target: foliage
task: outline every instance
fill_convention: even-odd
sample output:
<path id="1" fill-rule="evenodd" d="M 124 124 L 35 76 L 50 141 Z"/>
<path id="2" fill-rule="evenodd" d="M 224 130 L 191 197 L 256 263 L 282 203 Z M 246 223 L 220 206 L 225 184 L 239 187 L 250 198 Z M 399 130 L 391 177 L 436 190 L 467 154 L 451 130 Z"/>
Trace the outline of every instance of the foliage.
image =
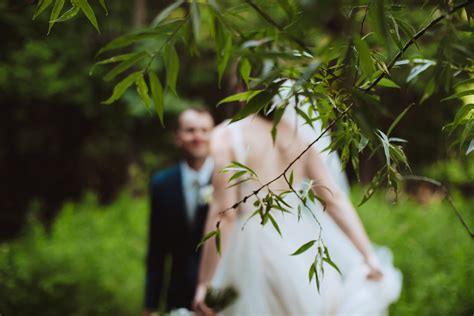
<path id="1" fill-rule="evenodd" d="M 16 242 L 1 244 L 0 265 L 0 310 L 3 315 L 129 315 L 138 314 L 142 307 L 144 251 L 146 236 L 147 204 L 145 200 L 132 199 L 129 194 L 122 194 L 112 206 L 103 208 L 99 205 L 95 195 L 89 194 L 78 204 L 66 202 L 49 233 L 37 220 L 30 221 L 27 234 Z"/>
<path id="2" fill-rule="evenodd" d="M 21 239 L 0 245 L 0 310 L 3 315 L 133 315 L 141 313 L 144 272 L 144 257 L 148 216 L 147 203 L 143 198 L 132 198 L 129 193 L 124 193 L 109 207 L 101 207 L 93 195 L 88 195 L 79 203 L 65 203 L 49 233 L 35 220 L 30 221 L 27 232 Z M 472 299 L 474 295 L 471 281 L 474 277 L 472 262 L 474 252 L 468 237 L 445 202 L 436 202 L 427 206 L 418 204 L 408 197 L 402 196 L 398 205 L 385 201 L 383 195 L 377 193 L 360 210 L 360 214 L 369 233 L 375 243 L 388 246 L 393 251 L 395 264 L 403 272 L 404 280 L 401 299 L 391 307 L 390 315 L 470 315 L 474 310 Z M 474 201 L 457 197 L 459 209 L 467 209 Z M 359 201 L 364 193 L 362 188 L 355 187 L 353 201 Z M 474 222 L 473 214 L 465 214 L 472 226 Z"/>
<path id="3" fill-rule="evenodd" d="M 130 90 L 113 109 L 100 103 L 109 93 L 112 85 L 100 79 L 107 73 L 102 69 L 94 69 L 90 76 L 91 61 L 99 48 L 118 33 L 124 32 L 132 27 L 128 17 L 132 7 L 131 3 L 121 1 L 109 4 L 109 9 L 115 13 L 100 22 L 101 36 L 92 27 L 84 26 L 81 17 L 59 25 L 55 25 L 50 35 L 46 37 L 49 15 L 44 12 L 34 21 L 30 21 L 35 9 L 26 1 L 9 0 L 0 2 L 0 26 L 5 35 L 0 56 L 0 104 L 2 111 L 0 118 L 0 177 L 5 180 L 0 184 L 0 239 L 15 237 L 23 225 L 28 207 L 35 200 L 40 202 L 41 206 L 38 216 L 45 223 L 50 222 L 65 200 L 78 199 L 88 190 L 97 192 L 100 202 L 105 203 L 113 200 L 124 185 L 135 180 L 134 175 L 138 171 L 148 176 L 152 171 L 167 165 L 176 157 L 169 131 L 160 127 L 158 118 L 148 112 L 141 104 L 138 94 Z M 167 105 L 165 113 L 166 121 L 170 122 L 178 110 L 190 104 L 184 94 L 179 100 L 168 94 L 163 97 Z M 189 76 L 195 80 L 196 74 Z"/>
<path id="4" fill-rule="evenodd" d="M 120 36 L 102 48 L 97 55 L 113 54 L 97 63 L 103 65 L 118 63 L 104 78 L 109 81 L 121 75 L 106 104 L 112 103 L 120 98 L 129 87 L 135 83 L 145 107 L 150 108 L 151 99 L 161 121 L 163 116 L 163 87 L 175 95 L 180 63 L 177 46 L 184 45 L 190 53 L 198 52 L 203 42 L 214 42 L 219 84 L 230 65 L 238 65 L 238 75 L 249 91 L 221 101 L 244 100 L 248 104 L 233 117 L 234 122 L 256 113 L 281 112 L 274 116 L 275 124 L 288 105 L 288 100 L 294 98 L 298 114 L 309 124 L 315 120 L 321 120 L 323 127 L 334 126 L 334 133 L 339 136 L 331 143 L 330 150 L 339 150 L 344 164 L 350 160 L 354 169 L 359 171 L 359 157 L 364 150 L 374 154 L 381 149 L 387 160 L 372 181 L 372 186 L 376 187 L 384 183 L 398 190 L 400 169 L 409 163 L 401 146 L 393 144 L 401 139 L 388 136 L 412 105 L 407 105 L 385 133 L 368 122 L 364 106 L 382 115 L 385 111 L 381 101 L 381 93 L 387 88 L 401 88 L 393 79 L 407 67 L 409 72 L 405 82 L 411 82 L 432 66 L 435 76 L 431 80 L 420 103 L 430 97 L 438 87 L 442 87 L 446 96 L 443 101 L 457 100 L 474 92 L 468 89 L 452 94 L 455 84 L 471 83 L 473 72 L 471 53 L 474 43 L 467 33 L 471 33 L 472 1 L 440 1 L 426 2 L 423 11 L 432 10 L 422 24 L 413 26 L 405 17 L 414 8 L 409 2 L 375 1 L 358 1 L 351 4 L 338 1 L 329 9 L 320 0 L 312 4 L 294 1 L 281 1 L 271 4 L 247 0 L 243 3 L 232 1 L 176 1 L 162 11 L 146 29 Z M 460 109 L 453 123 L 448 125 L 451 132 L 457 134 L 454 140 L 468 155 L 474 147 L 474 132 L 470 104 Z M 437 46 L 435 56 L 429 50 L 425 51 L 421 37 L 430 32 L 447 32 L 449 30 L 462 40 L 462 45 L 449 41 Z M 326 27 L 324 18 L 309 21 L 309 16 L 317 8 L 342 25 Z M 281 93 L 283 89 L 287 89 L 281 104 L 272 104 L 273 97 Z M 76 0 L 76 4 L 96 27 L 96 22 Z M 53 1 L 42 1 L 37 10 L 38 14 Z M 307 113 L 298 109 L 301 103 L 311 103 Z M 162 84 L 155 71 L 164 72 L 166 84 Z M 409 50 L 415 45 L 421 48 L 415 54 Z M 290 80 L 290 87 L 284 87 L 283 80 Z M 370 197 L 372 191 L 367 193 L 363 203 Z M 139 70 L 127 73 L 133 66 Z"/>
<path id="5" fill-rule="evenodd" d="M 472 242 L 445 201 L 439 201 L 426 205 L 421 205 L 407 197 L 401 197 L 399 203 L 395 204 L 384 201 L 382 194 L 378 194 L 361 208 L 359 212 L 371 238 L 375 243 L 388 246 L 394 254 L 394 264 L 403 272 L 403 287 L 400 300 L 390 309 L 391 315 L 470 315 L 474 312 L 472 280 L 474 276 L 474 268 L 472 264 L 473 253 Z M 464 199 L 460 196 L 455 196 L 458 208 L 468 211 L 463 214 L 466 218 L 470 226 L 474 225 L 474 217 L 469 207 L 474 203 L 473 198 Z M 361 188 L 355 188 L 354 195 L 361 196 Z"/>
<path id="6" fill-rule="evenodd" d="M 236 68 L 233 74 L 247 87 L 247 91 L 224 99 L 220 103 L 227 103 L 233 100 L 247 103 L 231 118 L 234 122 L 255 114 L 273 115 L 274 126 L 278 121 L 293 99 L 296 112 L 310 125 L 316 120 L 320 120 L 326 134 L 331 128 L 335 136 L 327 150 L 341 152 L 341 159 L 344 166 L 350 161 L 355 173 L 359 172 L 360 155 L 383 155 L 385 161 L 375 174 L 360 204 L 366 203 L 373 195 L 377 187 L 386 184 L 398 193 L 402 173 L 410 169 L 409 162 L 401 144 L 407 141 L 390 135 L 413 104 L 407 104 L 385 131 L 368 121 L 369 111 L 382 116 L 386 110 L 382 102 L 382 95 L 385 89 L 401 89 L 401 83 L 393 80 L 401 75 L 408 84 L 430 68 L 434 71 L 423 96 L 417 103 L 421 104 L 438 89 L 444 95 L 441 101 L 459 103 L 466 97 L 474 95 L 474 89 L 469 88 L 474 76 L 472 54 L 474 43 L 471 37 L 474 0 L 456 1 L 426 1 L 422 9 L 432 11 L 420 25 L 412 25 L 405 17 L 418 6 L 408 1 L 374 0 L 352 2 L 336 1 L 330 8 L 321 1 L 306 2 L 278 1 L 271 3 L 264 1 L 179 1 L 162 10 L 149 27 L 143 30 L 120 36 L 100 49 L 97 56 L 111 55 L 96 63 L 100 65 L 116 64 L 103 78 L 108 81 L 116 80 L 112 95 L 103 103 L 110 104 L 118 100 L 134 83 L 145 107 L 150 108 L 152 99 L 159 118 L 163 121 L 163 89 L 177 96 L 177 84 L 180 66 L 178 45 L 185 47 L 189 53 L 198 53 L 202 42 L 214 42 L 219 86 L 227 69 Z M 474 150 L 474 126 L 473 107 L 470 102 L 459 109 L 453 121 L 444 126 L 460 149 L 467 156 Z M 269 210 L 280 207 L 279 196 L 271 192 L 255 207 L 263 225 L 270 221 L 278 233 L 279 229 Z M 310 188 L 307 192 L 295 192 L 286 174 L 293 165 L 309 147 L 280 174 L 232 206 L 232 210 L 279 178 L 285 178 L 291 192 L 296 193 L 303 203 L 309 198 L 315 199 Z M 462 41 L 445 40 L 436 45 L 434 54 L 423 45 L 423 36 L 431 32 L 448 34 Z M 93 11 L 85 0 L 70 0 L 73 4 L 85 14 L 95 28 L 99 31 Z M 234 181 L 252 171 L 244 166 L 240 167 L 230 179 Z M 220 220 L 214 232 L 205 239 L 215 236 L 216 247 L 220 250 Z M 44 0 L 39 3 L 36 15 L 51 4 L 53 0 Z M 328 256 L 323 256 L 323 246 L 318 246 L 318 259 L 332 261 Z M 324 15 L 337 22 L 337 26 L 328 27 Z M 310 279 L 317 274 L 313 265 L 309 270 Z M 324 14 L 315 19 L 312 13 L 317 10 Z M 273 101 L 278 95 L 283 100 L 276 105 Z M 164 85 L 155 72 L 163 73 Z M 56 0 L 55 4 L 62 6 L 64 0 Z M 411 50 L 415 45 L 420 49 L 415 53 Z M 302 111 L 303 104 L 308 104 L 308 110 Z M 272 133 L 273 140 L 277 137 L 275 128 Z M 54 7 L 51 15 L 57 18 Z M 462 91 L 456 91 L 455 86 L 461 87 Z M 229 168 L 235 168 L 234 161 Z"/>
<path id="7" fill-rule="evenodd" d="M 429 166 L 424 169 L 424 174 L 445 183 L 456 186 L 470 186 L 472 191 L 474 188 L 473 186 L 474 182 L 474 162 L 472 156 L 465 159 L 450 159 L 442 161 L 439 161 Z"/>

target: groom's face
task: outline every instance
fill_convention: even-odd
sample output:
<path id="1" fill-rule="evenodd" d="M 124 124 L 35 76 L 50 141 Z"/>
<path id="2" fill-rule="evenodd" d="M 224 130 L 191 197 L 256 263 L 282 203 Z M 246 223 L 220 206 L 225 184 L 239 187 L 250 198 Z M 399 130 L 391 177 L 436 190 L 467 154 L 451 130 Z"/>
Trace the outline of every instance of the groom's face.
<path id="1" fill-rule="evenodd" d="M 214 123 L 212 116 L 207 112 L 201 112 L 190 109 L 181 113 L 178 119 L 178 129 L 176 133 L 176 145 L 183 151 L 185 155 L 192 159 L 199 159 L 206 158 L 210 152 L 210 138 Z"/>

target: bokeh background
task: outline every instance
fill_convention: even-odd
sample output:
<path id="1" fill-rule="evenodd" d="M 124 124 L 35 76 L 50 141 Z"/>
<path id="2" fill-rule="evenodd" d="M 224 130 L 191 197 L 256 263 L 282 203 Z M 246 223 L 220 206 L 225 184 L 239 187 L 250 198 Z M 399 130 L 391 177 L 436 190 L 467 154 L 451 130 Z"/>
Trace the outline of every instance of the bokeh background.
<path id="1" fill-rule="evenodd" d="M 132 88 L 121 101 L 109 106 L 99 103 L 108 97 L 113 85 L 102 80 L 105 69 L 97 68 L 90 74 L 97 50 L 116 36 L 145 25 L 171 1 L 108 1 L 110 16 L 100 16 L 101 32 L 100 36 L 82 16 L 56 27 L 47 37 L 47 15 L 32 22 L 34 7 L 29 0 L 0 2 L 0 27 L 2 34 L 0 57 L 0 315 L 136 315 L 141 313 L 143 298 L 144 263 L 148 218 L 148 181 L 152 172 L 177 162 L 180 156 L 173 147 L 171 127 L 178 111 L 192 104 L 203 104 L 212 110 L 218 122 L 226 116 L 226 109 L 216 110 L 215 104 L 230 93 L 230 83 L 218 88 L 214 55 L 203 45 L 199 53 L 191 56 L 183 49 L 180 54 L 179 98 L 167 94 L 165 101 L 166 128 L 162 128 L 156 115 L 147 111 Z M 389 246 L 394 253 L 394 262 L 404 273 L 404 285 L 401 299 L 390 308 L 393 315 L 472 315 L 474 311 L 474 245 L 447 203 L 441 190 L 428 184 L 408 183 L 396 203 L 391 193 L 382 190 L 359 210 L 373 242 Z M 441 97 L 435 92 L 427 100 L 410 111 L 396 129 L 397 136 L 409 140 L 406 150 L 414 174 L 432 177 L 444 183 L 453 195 L 454 203 L 470 226 L 474 228 L 474 155 L 460 156 L 442 127 L 453 119 L 457 109 L 440 102 Z M 388 89 L 384 95 L 385 114 L 372 117 L 374 123 L 385 128 L 408 104 L 418 101 L 425 93 L 427 79 L 433 74 L 428 70 L 409 83 L 401 76 L 402 90 Z M 353 185 L 353 199 L 356 204 L 363 195 L 363 187 L 376 170 L 373 160 L 361 159 L 361 182 L 357 182 L 350 166 L 347 171 Z M 328 27 L 336 28 L 338 15 L 329 9 L 325 19 Z M 410 17 L 415 24 L 426 19 L 427 11 L 421 8 Z M 442 34 L 441 40 L 449 40 L 449 34 Z M 429 38 L 424 48 L 430 50 Z"/>

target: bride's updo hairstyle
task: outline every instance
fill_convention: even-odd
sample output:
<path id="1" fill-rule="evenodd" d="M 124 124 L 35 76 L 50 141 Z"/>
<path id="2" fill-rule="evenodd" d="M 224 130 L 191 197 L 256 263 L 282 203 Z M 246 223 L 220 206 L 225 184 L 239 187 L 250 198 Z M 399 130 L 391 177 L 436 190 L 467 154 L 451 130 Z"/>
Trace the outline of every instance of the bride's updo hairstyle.
<path id="1" fill-rule="evenodd" d="M 247 90 L 244 84 L 240 79 L 237 74 L 237 63 L 235 62 L 231 67 L 229 74 L 226 79 L 226 96 L 228 96 L 243 92 Z M 247 105 L 243 102 L 234 102 L 231 104 L 227 104 L 223 106 L 218 106 L 216 116 L 218 122 L 228 119 L 230 119 L 242 109 Z M 275 111 L 271 110 L 273 102 L 272 100 L 266 109 L 267 113 L 263 110 L 259 111 L 257 115 L 266 120 L 272 121 L 274 116 Z"/>

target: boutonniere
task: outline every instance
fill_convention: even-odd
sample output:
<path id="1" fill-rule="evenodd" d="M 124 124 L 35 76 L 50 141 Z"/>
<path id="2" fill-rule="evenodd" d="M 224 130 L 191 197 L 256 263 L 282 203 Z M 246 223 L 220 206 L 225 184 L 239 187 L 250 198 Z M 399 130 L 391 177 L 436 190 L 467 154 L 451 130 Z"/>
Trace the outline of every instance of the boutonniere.
<path id="1" fill-rule="evenodd" d="M 208 184 L 210 185 L 207 185 L 200 187 L 199 192 L 199 204 L 202 205 L 208 204 L 210 203 L 212 199 L 212 195 L 214 190 L 212 185 Z"/>

